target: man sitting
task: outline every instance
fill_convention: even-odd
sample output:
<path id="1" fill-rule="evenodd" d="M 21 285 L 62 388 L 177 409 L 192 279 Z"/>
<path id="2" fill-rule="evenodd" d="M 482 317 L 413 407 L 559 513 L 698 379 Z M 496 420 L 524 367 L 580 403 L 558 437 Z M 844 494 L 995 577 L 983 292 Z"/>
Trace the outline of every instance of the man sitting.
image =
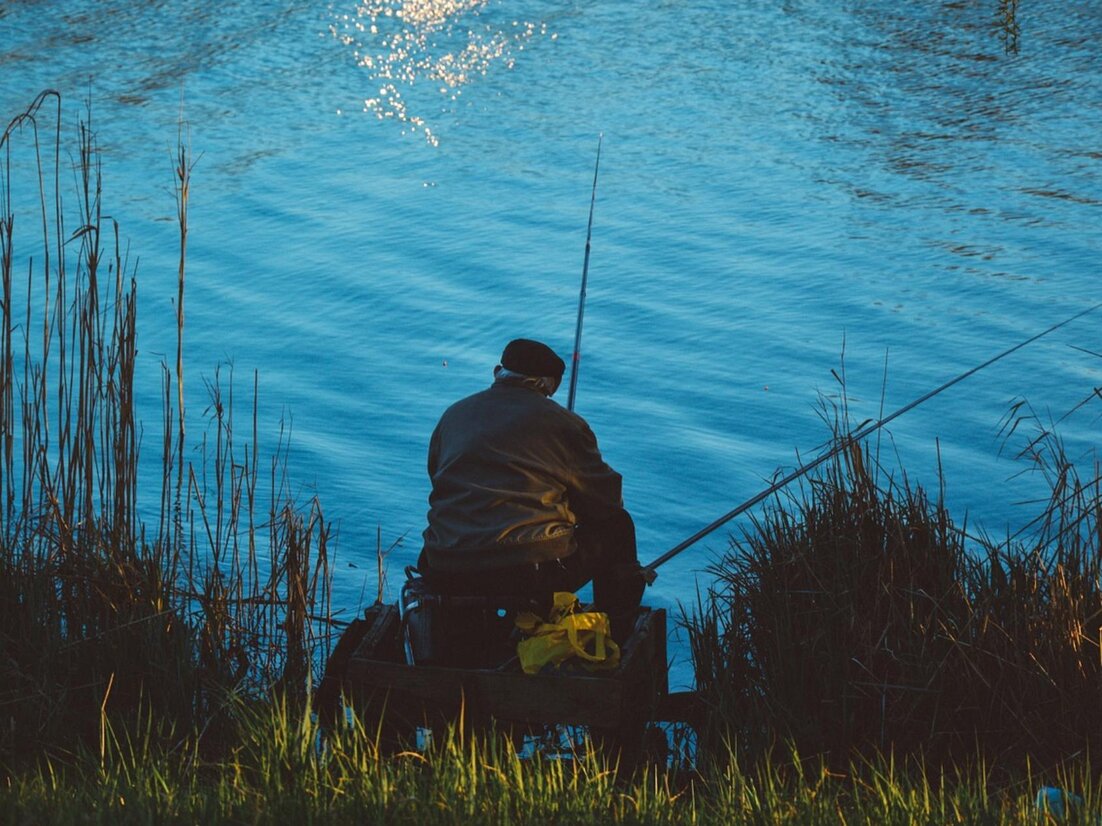
<path id="1" fill-rule="evenodd" d="M 443 594 L 526 597 L 548 606 L 555 591 L 575 591 L 593 579 L 595 608 L 609 614 L 614 634 L 621 639 L 632 629 L 624 627 L 639 605 L 645 585 L 637 557 L 634 525 L 622 502 L 622 478 L 604 462 L 592 431 L 581 417 L 550 400 L 561 382 L 565 364 L 546 344 L 519 338 L 506 346 L 489 388 L 457 402 L 445 411 L 431 437 L 427 465 L 432 484 L 424 543 L 418 567 L 430 588 Z"/>

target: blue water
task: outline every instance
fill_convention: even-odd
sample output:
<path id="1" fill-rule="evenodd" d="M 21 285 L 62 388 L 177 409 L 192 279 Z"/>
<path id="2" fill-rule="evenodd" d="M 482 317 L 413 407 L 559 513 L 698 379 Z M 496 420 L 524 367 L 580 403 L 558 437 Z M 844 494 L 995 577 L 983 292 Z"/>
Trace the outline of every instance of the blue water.
<path id="1" fill-rule="evenodd" d="M 24 1 L 0 5 L 0 119 L 13 117 L 47 86 L 62 91 L 70 130 L 89 97 L 103 152 L 105 203 L 139 261 L 141 394 L 147 454 L 156 459 L 161 360 L 173 358 L 176 251 L 171 157 L 182 112 L 195 156 L 190 217 L 186 345 L 191 432 L 202 433 L 203 383 L 219 362 L 231 362 L 244 390 L 260 371 L 262 449 L 274 449 L 280 415 L 293 422 L 291 470 L 304 495 L 317 493 L 339 532 L 334 604 L 350 609 L 375 586 L 372 561 L 379 527 L 385 544 L 406 537 L 390 557 L 391 591 L 418 549 L 427 493 L 424 460 L 428 434 L 445 405 L 486 385 L 503 343 L 516 335 L 545 339 L 566 357 L 571 349 L 597 139 L 604 135 L 577 408 L 591 422 L 609 462 L 621 472 L 646 562 L 759 490 L 777 468 L 811 456 L 828 435 L 817 414 L 818 394 L 835 395 L 843 350 L 852 413 L 858 421 L 894 409 L 983 360 L 1102 299 L 1098 283 L 1102 194 L 1102 2 L 893 3 L 473 0 L 200 4 Z M 938 449 L 952 511 L 998 535 L 1027 521 L 1038 486 L 997 437 L 998 422 L 1017 397 L 1055 420 L 1102 384 L 1101 310 L 1006 359 L 894 422 L 883 447 L 897 452 L 912 481 L 935 487 Z M 721 530 L 663 568 L 648 601 L 669 607 L 691 600 L 728 533 Z M 1089 470 L 1098 438 L 1097 402 L 1059 425 L 1070 451 Z M 1019 9 L 1016 30 L 1000 23 L 1010 4 Z"/>

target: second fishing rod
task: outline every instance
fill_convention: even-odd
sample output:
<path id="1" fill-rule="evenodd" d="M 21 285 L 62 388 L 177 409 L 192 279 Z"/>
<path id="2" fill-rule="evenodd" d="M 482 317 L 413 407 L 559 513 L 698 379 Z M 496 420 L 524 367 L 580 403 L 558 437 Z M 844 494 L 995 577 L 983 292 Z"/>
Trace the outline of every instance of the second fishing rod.
<path id="1" fill-rule="evenodd" d="M 803 477 L 839 453 L 854 447 L 892 421 L 978 372 L 1036 341 L 1098 309 L 1102 304 L 1095 304 L 1010 347 L 980 364 L 967 370 L 876 421 L 865 422 L 852 433 L 838 440 L 835 445 L 812 460 L 802 465 L 673 547 L 644 567 L 643 574 L 648 583 L 652 583 L 657 575 L 657 568 L 669 561 L 697 542 L 798 479 Z"/>

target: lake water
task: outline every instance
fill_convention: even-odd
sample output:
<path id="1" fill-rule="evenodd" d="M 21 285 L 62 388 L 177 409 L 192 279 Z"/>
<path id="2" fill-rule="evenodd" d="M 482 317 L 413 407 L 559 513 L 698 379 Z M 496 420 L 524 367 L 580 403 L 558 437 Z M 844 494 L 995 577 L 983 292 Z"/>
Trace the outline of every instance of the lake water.
<path id="1" fill-rule="evenodd" d="M 0 119 L 13 118 L 45 87 L 62 91 L 69 134 L 88 97 L 103 151 L 104 203 L 139 260 L 141 415 L 149 435 L 159 431 L 160 362 L 173 357 L 176 262 L 172 161 L 181 111 L 196 155 L 190 214 L 186 348 L 193 433 L 202 432 L 203 377 L 230 360 L 240 380 L 260 371 L 262 447 L 273 448 L 280 414 L 293 417 L 291 470 L 306 495 L 316 492 L 339 532 L 334 604 L 349 610 L 374 589 L 373 558 L 378 527 L 386 544 L 406 537 L 390 557 L 391 593 L 418 549 L 428 487 L 424 467 L 427 437 L 444 406 L 487 385 L 503 344 L 517 335 L 543 339 L 570 358 L 598 134 L 603 136 L 577 410 L 591 422 L 609 462 L 621 472 L 646 562 L 761 489 L 777 468 L 811 456 L 828 435 L 816 412 L 818 393 L 832 394 L 843 347 L 853 416 L 872 419 L 1099 300 L 1102 197 L 1102 1 L 754 2 L 739 0 L 399 0 L 201 4 L 10 0 L 0 5 Z M 1101 310 L 1007 358 L 891 424 L 891 442 L 913 481 L 934 486 L 939 445 L 951 510 L 998 535 L 1025 522 L 1038 486 L 1000 447 L 996 426 L 1014 399 L 1024 397 L 1055 420 L 1102 384 Z M 728 533 L 720 530 L 664 567 L 647 600 L 669 608 L 691 600 Z M 1070 453 L 1090 467 L 1098 437 L 1097 403 L 1060 424 Z"/>

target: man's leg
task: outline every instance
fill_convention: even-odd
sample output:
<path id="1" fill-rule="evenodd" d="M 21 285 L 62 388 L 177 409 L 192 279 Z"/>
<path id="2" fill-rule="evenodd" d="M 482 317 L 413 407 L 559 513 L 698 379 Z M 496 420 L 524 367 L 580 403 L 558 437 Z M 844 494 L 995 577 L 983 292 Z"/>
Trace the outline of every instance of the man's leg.
<path id="1" fill-rule="evenodd" d="M 628 512 L 620 508 L 606 519 L 579 524 L 576 535 L 578 561 L 594 581 L 594 601 L 598 609 L 611 613 L 631 612 L 639 606 L 645 586 L 637 556 L 635 526 Z"/>
<path id="2" fill-rule="evenodd" d="M 635 524 L 626 510 L 618 510 L 606 519 L 578 525 L 574 535 L 577 551 L 554 562 L 540 565 L 541 578 L 549 590 L 577 590 L 593 579 L 593 600 L 597 610 L 606 612 L 616 641 L 623 644 L 631 632 L 646 583 L 642 575 L 635 543 Z"/>

